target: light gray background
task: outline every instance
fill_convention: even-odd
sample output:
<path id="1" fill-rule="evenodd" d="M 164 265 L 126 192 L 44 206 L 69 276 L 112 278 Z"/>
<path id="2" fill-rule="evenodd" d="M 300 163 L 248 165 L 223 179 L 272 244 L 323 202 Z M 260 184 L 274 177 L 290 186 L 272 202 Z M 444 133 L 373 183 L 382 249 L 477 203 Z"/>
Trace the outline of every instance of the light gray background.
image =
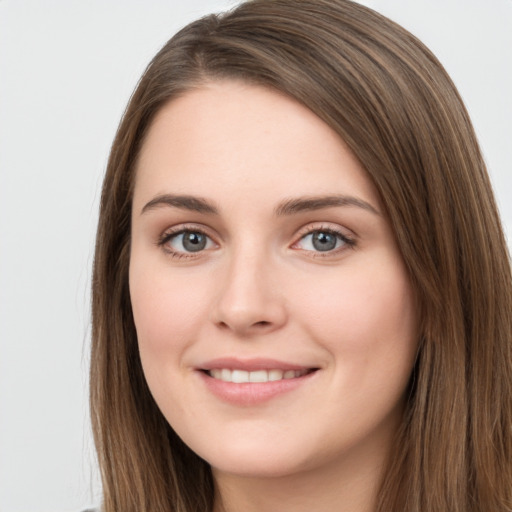
<path id="1" fill-rule="evenodd" d="M 233 6 L 237 0 L 0 0 L 0 512 L 70 512 L 99 502 L 99 485 L 88 421 L 86 390 L 90 326 L 89 305 L 90 272 L 100 187 L 110 145 L 122 111 L 144 67 L 161 45 L 181 26 L 203 14 Z M 507 233 L 512 236 L 512 163 L 512 98 L 512 0 L 360 0 L 410 29 L 436 53 L 456 82 L 472 116 L 490 170 Z"/>

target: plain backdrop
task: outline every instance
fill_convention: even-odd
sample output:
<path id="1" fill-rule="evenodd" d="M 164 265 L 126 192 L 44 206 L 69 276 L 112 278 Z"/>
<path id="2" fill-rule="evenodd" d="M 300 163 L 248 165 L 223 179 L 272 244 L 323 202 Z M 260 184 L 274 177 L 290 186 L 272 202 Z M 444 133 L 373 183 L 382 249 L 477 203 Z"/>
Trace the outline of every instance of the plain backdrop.
<path id="1" fill-rule="evenodd" d="M 234 6 L 237 0 L 0 0 L 0 512 L 72 512 L 100 502 L 100 488 L 88 421 L 87 378 L 90 328 L 89 299 L 90 276 L 99 193 L 110 145 L 123 109 L 140 75 L 150 58 L 178 28 L 204 14 Z M 433 50 L 456 82 L 470 112 L 486 158 L 509 240 L 512 234 L 512 127 L 512 0 L 360 0 L 408 28 Z"/>

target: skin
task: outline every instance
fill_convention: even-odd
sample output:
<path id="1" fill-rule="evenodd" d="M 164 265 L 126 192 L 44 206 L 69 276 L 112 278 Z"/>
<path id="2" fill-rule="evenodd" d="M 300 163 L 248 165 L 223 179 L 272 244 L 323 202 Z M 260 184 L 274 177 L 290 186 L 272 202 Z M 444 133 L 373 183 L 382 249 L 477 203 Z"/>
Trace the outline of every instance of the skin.
<path id="1" fill-rule="evenodd" d="M 166 104 L 155 118 L 138 160 L 133 202 L 130 291 L 142 362 L 147 382 L 164 416 L 189 447 L 211 464 L 217 490 L 216 510 L 371 511 L 375 506 L 375 498 L 403 410 L 405 392 L 416 354 L 418 325 L 414 293 L 377 191 L 359 162 L 331 128 L 298 102 L 269 89 L 225 80 L 205 84 Z M 257 403 L 229 403 L 211 392 L 200 369 L 208 360 L 229 356 L 241 359 L 270 358 L 317 370 L 292 390 Z M 283 208 L 291 200 L 327 196 L 345 197 L 341 204 L 317 204 L 315 208 Z M 190 253 L 183 244 L 183 230 L 204 232 L 208 237 L 205 249 Z M 312 233 L 334 232 L 335 249 L 321 251 L 312 242 Z M 218 211 L 198 211 L 191 201 L 184 205 L 161 195 L 184 196 L 205 200 Z"/>

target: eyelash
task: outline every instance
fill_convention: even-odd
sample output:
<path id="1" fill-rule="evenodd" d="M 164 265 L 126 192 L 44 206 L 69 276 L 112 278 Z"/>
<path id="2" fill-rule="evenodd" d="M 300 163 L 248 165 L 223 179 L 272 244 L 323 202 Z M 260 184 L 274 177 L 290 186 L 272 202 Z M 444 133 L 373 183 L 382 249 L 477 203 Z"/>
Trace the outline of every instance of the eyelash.
<path id="1" fill-rule="evenodd" d="M 292 246 L 293 247 L 310 235 L 317 233 L 324 233 L 332 235 L 342 242 L 343 245 L 334 249 L 325 251 L 321 251 L 303 250 L 306 252 L 310 253 L 310 256 L 316 258 L 325 258 L 332 257 L 348 249 L 353 249 L 356 245 L 356 240 L 340 230 L 329 226 L 323 226 L 321 225 L 312 227 L 308 226 L 299 232 L 298 239 Z"/>
<path id="2" fill-rule="evenodd" d="M 183 252 L 172 250 L 167 244 L 174 238 L 182 234 L 189 233 L 196 233 L 204 236 L 210 240 L 213 238 L 202 228 L 196 225 L 181 225 L 175 228 L 172 228 L 164 232 L 159 238 L 156 245 L 162 248 L 170 257 L 178 259 L 184 259 L 197 257 L 193 252 Z M 203 250 L 197 252 L 203 252 Z"/>
<path id="3" fill-rule="evenodd" d="M 305 252 L 311 253 L 311 257 L 322 258 L 331 257 L 336 254 L 347 249 L 355 248 L 356 244 L 355 239 L 338 230 L 331 227 L 323 226 L 317 226 L 313 227 L 308 226 L 299 232 L 297 241 L 292 244 L 292 248 L 308 236 L 317 233 L 326 233 L 334 236 L 342 242 L 343 246 L 329 250 L 323 251 L 303 250 Z M 178 259 L 187 259 L 197 257 L 194 252 L 184 252 L 173 250 L 167 245 L 173 238 L 186 233 L 196 233 L 204 236 L 215 243 L 210 235 L 201 227 L 194 225 L 181 225 L 181 226 L 167 230 L 158 239 L 156 245 L 162 248 L 170 257 Z M 197 251 L 198 254 L 204 252 L 204 249 Z"/>

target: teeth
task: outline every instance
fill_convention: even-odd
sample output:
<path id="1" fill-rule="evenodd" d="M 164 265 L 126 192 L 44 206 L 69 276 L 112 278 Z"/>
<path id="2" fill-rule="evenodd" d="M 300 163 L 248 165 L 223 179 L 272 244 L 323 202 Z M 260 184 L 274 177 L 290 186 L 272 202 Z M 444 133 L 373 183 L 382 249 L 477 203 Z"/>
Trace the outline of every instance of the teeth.
<path id="1" fill-rule="evenodd" d="M 262 383 L 276 381 L 286 379 L 291 379 L 300 377 L 309 372 L 305 369 L 301 370 L 287 370 L 285 371 L 277 369 L 250 371 L 238 370 L 239 369 L 232 370 L 223 368 L 225 369 L 212 369 L 207 373 L 213 378 L 227 382 L 240 383 Z"/>
<path id="2" fill-rule="evenodd" d="M 249 382 L 249 372 L 241 370 L 233 370 L 231 376 L 231 381 L 235 383 L 244 383 Z"/>
<path id="3" fill-rule="evenodd" d="M 250 382 L 268 382 L 268 372 L 265 370 L 259 370 L 261 371 L 256 371 L 250 372 L 248 376 Z"/>
<path id="4" fill-rule="evenodd" d="M 268 380 L 270 381 L 274 381 L 281 380 L 283 377 L 283 371 L 279 370 L 269 370 L 268 373 Z"/>

